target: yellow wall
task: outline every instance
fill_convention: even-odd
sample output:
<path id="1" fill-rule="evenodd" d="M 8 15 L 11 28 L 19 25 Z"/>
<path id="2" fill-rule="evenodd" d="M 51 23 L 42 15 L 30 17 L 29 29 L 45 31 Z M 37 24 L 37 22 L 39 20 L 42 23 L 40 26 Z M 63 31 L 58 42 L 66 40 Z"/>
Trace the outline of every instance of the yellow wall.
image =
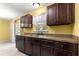
<path id="1" fill-rule="evenodd" d="M 73 34 L 77 36 L 79 36 L 79 3 L 78 3 L 76 4 L 75 5 L 75 22 Z"/>
<path id="2" fill-rule="evenodd" d="M 69 24 L 71 25 L 67 25 L 55 26 L 48 26 L 49 33 L 60 34 L 72 34 L 73 32 L 73 24 Z"/>
<path id="3" fill-rule="evenodd" d="M 6 41 L 10 40 L 10 21 L 6 20 L 0 20 L 0 42 Z"/>

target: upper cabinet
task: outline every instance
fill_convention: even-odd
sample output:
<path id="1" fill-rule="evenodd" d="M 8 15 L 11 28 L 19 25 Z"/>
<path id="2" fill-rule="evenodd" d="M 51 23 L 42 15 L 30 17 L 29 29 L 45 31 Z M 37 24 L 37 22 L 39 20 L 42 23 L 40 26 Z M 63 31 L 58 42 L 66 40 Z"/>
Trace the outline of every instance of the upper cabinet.
<path id="1" fill-rule="evenodd" d="M 75 13 L 74 14 L 75 10 L 74 7 L 75 9 L 75 4 L 73 3 L 57 3 L 52 5 L 51 5 L 47 7 L 47 25 L 51 26 L 62 25 L 67 25 L 73 23 L 74 23 Z"/>
<path id="2" fill-rule="evenodd" d="M 20 20 L 21 24 L 21 28 L 32 28 L 33 24 L 32 23 L 32 17 L 33 19 L 32 15 L 28 14 L 26 15 L 21 17 Z"/>

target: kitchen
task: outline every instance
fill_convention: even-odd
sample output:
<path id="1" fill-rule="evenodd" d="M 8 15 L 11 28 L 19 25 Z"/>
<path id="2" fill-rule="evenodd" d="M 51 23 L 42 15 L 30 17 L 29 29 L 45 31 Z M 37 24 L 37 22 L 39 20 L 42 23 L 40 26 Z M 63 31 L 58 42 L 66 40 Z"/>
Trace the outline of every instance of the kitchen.
<path id="1" fill-rule="evenodd" d="M 77 36 L 73 34 L 77 34 L 74 32 L 75 28 L 74 30 L 75 26 L 75 21 L 77 17 L 76 15 L 75 17 L 76 11 L 75 11 L 77 7 L 76 5 L 78 4 L 72 3 L 55 3 L 53 4 L 49 4 L 45 6 L 38 8 L 35 10 L 27 12 L 26 14 L 20 17 L 19 18 L 19 19 L 14 23 L 19 24 L 20 28 L 20 33 L 17 32 L 16 35 L 17 33 L 16 38 L 16 48 L 23 53 L 28 55 L 35 56 L 78 56 L 78 42 L 79 42 L 78 38 L 79 40 L 78 36 Z M 16 30 L 17 31 L 18 31 L 17 27 Z M 36 4 L 40 5 L 39 3 Z"/>
<path id="2" fill-rule="evenodd" d="M 1 32 L 0 37 L 0 55 L 17 56 L 79 56 L 79 19 L 78 21 L 79 17 L 79 3 L 35 3 L 31 2 L 33 3 L 0 3 L 0 34 Z"/>

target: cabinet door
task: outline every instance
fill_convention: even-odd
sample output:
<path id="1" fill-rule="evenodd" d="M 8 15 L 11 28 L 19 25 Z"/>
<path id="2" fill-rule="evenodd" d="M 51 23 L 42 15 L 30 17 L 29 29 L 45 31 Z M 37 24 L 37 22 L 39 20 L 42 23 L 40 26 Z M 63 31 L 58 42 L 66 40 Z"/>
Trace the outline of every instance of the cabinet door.
<path id="1" fill-rule="evenodd" d="M 32 38 L 32 55 L 35 56 L 40 56 L 40 40 L 35 38 Z"/>
<path id="2" fill-rule="evenodd" d="M 20 20 L 21 20 L 21 27 L 24 28 L 31 28 L 32 26 L 32 15 L 28 14 L 24 16 L 22 16 Z"/>
<path id="3" fill-rule="evenodd" d="M 75 13 L 74 8 L 75 10 L 75 4 L 73 3 L 57 3 L 52 5 L 51 5 L 47 7 L 47 25 L 51 26 L 54 25 L 67 25 L 73 23 L 74 23 L 74 18 L 75 14 L 73 13 Z"/>
<path id="4" fill-rule="evenodd" d="M 28 27 L 29 23 L 28 16 L 26 14 L 24 20 L 25 18 L 24 22 L 25 21 L 24 25 L 26 26 L 24 27 Z"/>
<path id="5" fill-rule="evenodd" d="M 53 25 L 56 25 L 57 23 L 58 13 L 57 4 L 53 4 L 53 5 L 47 7 L 47 11 L 48 9 L 47 14 L 47 25 L 51 25 L 49 26 Z"/>
<path id="6" fill-rule="evenodd" d="M 32 24 L 32 17 L 33 19 L 32 15 L 28 15 L 28 20 L 29 18 L 28 23 L 31 24 Z"/>
<path id="7" fill-rule="evenodd" d="M 22 27 L 20 28 L 25 27 L 25 17 L 23 15 L 20 19 L 20 27 Z"/>
<path id="8" fill-rule="evenodd" d="M 53 56 L 54 54 L 54 48 L 51 47 L 53 46 L 41 45 L 41 56 Z"/>
<path id="9" fill-rule="evenodd" d="M 54 45 L 55 41 L 48 40 L 44 39 L 42 39 L 41 42 L 41 56 L 53 56 L 54 54 Z"/>
<path id="10" fill-rule="evenodd" d="M 30 56 L 32 53 L 32 46 L 31 39 L 27 37 L 25 37 L 25 53 L 29 54 Z"/>
<path id="11" fill-rule="evenodd" d="M 20 49 L 20 51 L 24 52 L 24 37 L 22 36 L 16 36 L 16 49 L 17 47 L 19 51 Z"/>
<path id="12" fill-rule="evenodd" d="M 73 3 L 68 3 L 67 5 L 69 10 L 67 15 L 68 19 L 68 23 L 74 23 L 75 19 L 75 4 Z"/>
<path id="13" fill-rule="evenodd" d="M 69 10 L 67 7 L 68 7 L 67 4 L 68 3 L 59 3 L 58 6 L 58 16 L 59 20 L 58 21 L 60 25 L 62 24 L 63 25 L 68 23 L 67 20 L 68 16 L 67 18 L 67 14 Z"/>
<path id="14" fill-rule="evenodd" d="M 58 21 L 60 25 L 64 25 L 69 24 L 74 22 L 74 6 L 76 6 L 72 3 L 59 3 L 58 6 L 58 18 L 59 20 Z"/>

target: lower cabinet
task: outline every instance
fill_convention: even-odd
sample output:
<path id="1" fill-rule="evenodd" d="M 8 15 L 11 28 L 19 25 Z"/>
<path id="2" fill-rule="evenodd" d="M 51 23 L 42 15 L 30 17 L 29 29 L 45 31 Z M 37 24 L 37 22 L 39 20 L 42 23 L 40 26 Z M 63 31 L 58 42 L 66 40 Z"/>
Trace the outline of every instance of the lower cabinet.
<path id="1" fill-rule="evenodd" d="M 41 56 L 53 56 L 54 54 L 54 43 L 56 42 L 44 39 L 42 39 L 41 42 L 40 46 L 41 44 Z"/>
<path id="2" fill-rule="evenodd" d="M 17 49 L 21 51 L 24 52 L 24 40 L 25 40 L 23 36 L 16 36 L 16 48 L 19 48 Z"/>
<path id="3" fill-rule="evenodd" d="M 54 48 L 53 48 L 50 46 L 45 45 L 41 45 L 41 56 L 53 56 L 54 54 Z"/>
<path id="4" fill-rule="evenodd" d="M 54 55 L 57 56 L 72 56 L 72 51 L 68 51 L 62 50 L 58 48 L 55 48 L 54 51 Z"/>
<path id="5" fill-rule="evenodd" d="M 32 55 L 32 42 L 31 38 L 27 37 L 25 37 L 25 45 L 24 43 L 25 49 L 25 53 L 30 54 L 28 55 Z"/>
<path id="6" fill-rule="evenodd" d="M 59 42 L 58 46 L 59 44 L 59 47 L 55 47 L 54 50 L 55 57 L 56 56 L 77 56 L 78 54 L 78 45 L 74 43 L 61 42 Z M 56 46 L 57 46 L 57 45 L 56 44 Z"/>
<path id="7" fill-rule="evenodd" d="M 73 43 L 63 42 L 58 41 L 50 40 L 39 38 L 30 37 L 20 36 L 16 36 L 16 46 L 18 49 L 19 50 L 26 53 L 26 54 L 34 56 L 78 56 L 78 44 Z"/>
<path id="8" fill-rule="evenodd" d="M 40 39 L 36 38 L 32 38 L 32 55 L 35 56 L 40 56 L 40 47 L 41 49 L 40 44 Z"/>

